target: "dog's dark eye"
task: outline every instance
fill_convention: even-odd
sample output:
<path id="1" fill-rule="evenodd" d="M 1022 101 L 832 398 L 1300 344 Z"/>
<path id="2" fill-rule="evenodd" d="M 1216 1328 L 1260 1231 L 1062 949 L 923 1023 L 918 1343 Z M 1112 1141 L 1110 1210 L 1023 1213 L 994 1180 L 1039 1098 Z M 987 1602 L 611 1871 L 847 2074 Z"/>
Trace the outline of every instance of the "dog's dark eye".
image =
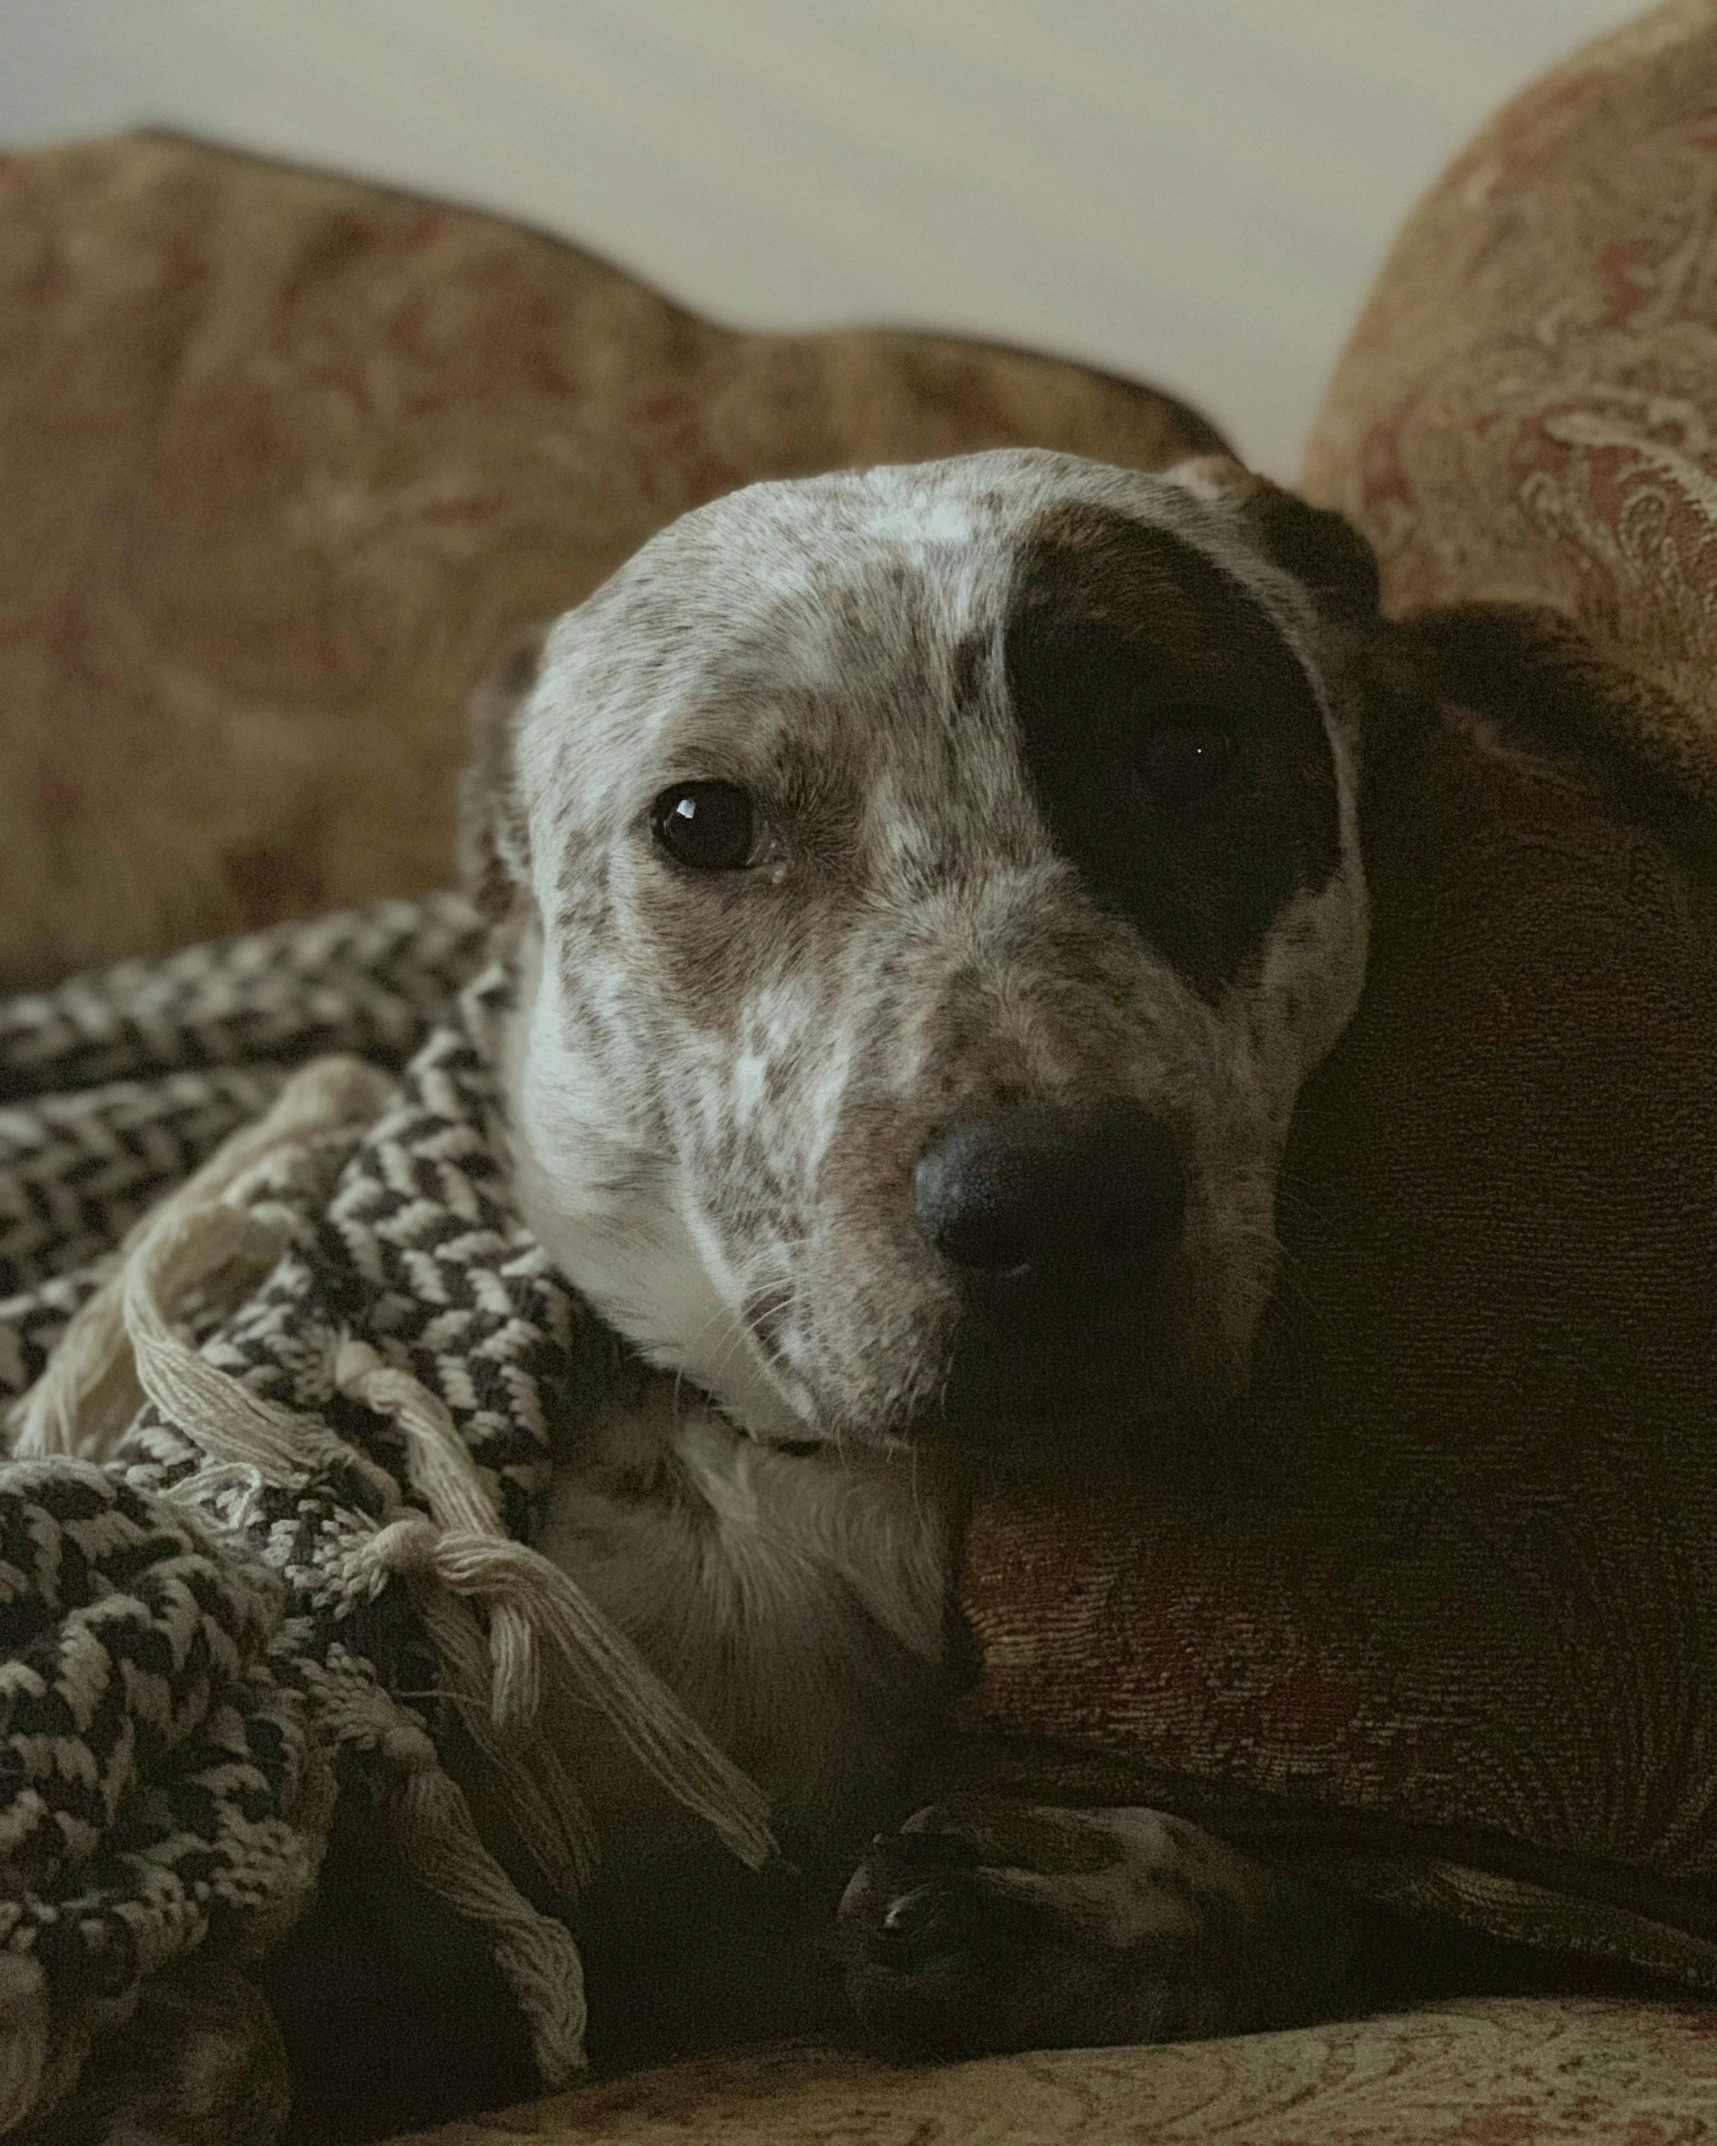
<path id="1" fill-rule="evenodd" d="M 722 871 L 743 868 L 751 859 L 755 835 L 753 803 L 745 790 L 720 780 L 679 783 L 660 794 L 652 809 L 652 828 L 657 843 L 680 863 L 702 870 Z"/>
<path id="2" fill-rule="evenodd" d="M 1170 810 L 1187 808 L 1211 800 L 1232 782 L 1239 764 L 1238 744 L 1234 731 L 1220 724 L 1165 724 L 1153 730 L 1139 759 L 1139 780 L 1151 802 Z"/>

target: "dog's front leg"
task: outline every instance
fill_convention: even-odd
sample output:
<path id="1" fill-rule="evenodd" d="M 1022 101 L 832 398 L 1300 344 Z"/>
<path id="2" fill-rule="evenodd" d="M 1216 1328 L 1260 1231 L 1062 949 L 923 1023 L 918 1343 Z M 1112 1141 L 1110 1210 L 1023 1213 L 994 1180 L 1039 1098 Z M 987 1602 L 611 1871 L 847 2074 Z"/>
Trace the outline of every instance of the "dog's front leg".
<path id="1" fill-rule="evenodd" d="M 1338 1904 L 1266 1870 L 1191 1823 L 1147 1808 L 1076 1810 L 1026 1804 L 999 1796 L 968 1794 L 922 1809 L 895 1834 L 879 1837 L 848 1887 L 840 1909 L 840 1941 L 849 1998 L 866 2033 L 894 2055 L 972 2055 L 1020 2048 L 1181 2039 L 1307 2022 L 1339 2008 L 1351 1972 L 1356 1928 Z"/>

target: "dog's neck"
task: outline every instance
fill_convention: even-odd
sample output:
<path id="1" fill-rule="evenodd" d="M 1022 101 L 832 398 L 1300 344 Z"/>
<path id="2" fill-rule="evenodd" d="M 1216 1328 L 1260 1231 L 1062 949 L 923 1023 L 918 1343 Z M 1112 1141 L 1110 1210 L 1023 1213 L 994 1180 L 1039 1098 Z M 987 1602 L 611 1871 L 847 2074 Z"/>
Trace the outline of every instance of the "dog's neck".
<path id="1" fill-rule="evenodd" d="M 948 1649 L 951 1548 L 946 1514 L 906 1450 L 843 1453 L 824 1445 L 786 1449 L 757 1441 L 672 1375 L 655 1374 L 575 1426 L 566 1427 L 539 1548 L 603 1606 L 723 1746 L 767 1787 L 780 1813 L 822 1827 L 881 1822 L 871 1803 L 938 1698 Z M 632 1826 L 640 1823 L 636 1793 L 619 1794 L 612 1806 Z M 667 1813 L 648 1811 L 640 1822 L 653 1847 Z"/>

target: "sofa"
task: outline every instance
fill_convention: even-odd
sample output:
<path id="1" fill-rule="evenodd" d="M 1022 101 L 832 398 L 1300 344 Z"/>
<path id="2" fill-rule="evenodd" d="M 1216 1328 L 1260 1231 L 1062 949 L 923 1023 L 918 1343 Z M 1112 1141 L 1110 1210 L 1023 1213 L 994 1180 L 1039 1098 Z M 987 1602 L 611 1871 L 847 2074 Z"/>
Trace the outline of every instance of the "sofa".
<path id="1" fill-rule="evenodd" d="M 1149 469 L 1220 444 L 1206 421 L 1165 395 L 1026 353 L 905 334 L 748 337 L 703 324 L 599 261 L 493 219 L 155 134 L 0 159 L 0 748 L 0 977 L 9 986 L 449 880 L 465 699 L 515 628 L 577 600 L 656 526 L 698 501 L 753 478 L 1010 443 L 1045 444 Z M 1717 0 L 1669 0 L 1525 91 L 1467 148 L 1408 223 L 1338 366 L 1303 472 L 1307 494 L 1346 513 L 1373 542 L 1392 610 L 1472 598 L 1530 600 L 1572 616 L 1645 683 L 1651 748 L 1685 793 L 1717 800 L 1717 223 Z M 745 2142 L 1230 2141 L 1235 2146 L 1520 2146 L 1571 2138 L 1650 2146 L 1717 2135 L 1717 2012 L 1700 2000 L 1586 1993 L 1466 1999 L 1302 2030 L 1169 2047 L 1050 2052 L 903 2070 L 836 2046 L 772 2045 L 682 2061 L 441 2128 L 440 2141 Z"/>

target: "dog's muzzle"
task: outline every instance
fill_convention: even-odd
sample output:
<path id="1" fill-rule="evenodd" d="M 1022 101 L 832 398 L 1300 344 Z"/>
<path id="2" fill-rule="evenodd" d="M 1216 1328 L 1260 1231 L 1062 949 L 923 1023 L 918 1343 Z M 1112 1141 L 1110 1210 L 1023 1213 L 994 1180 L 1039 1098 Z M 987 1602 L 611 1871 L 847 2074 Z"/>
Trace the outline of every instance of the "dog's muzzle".
<path id="1" fill-rule="evenodd" d="M 964 1308 L 949 1401 L 994 1408 L 1009 1390 L 1029 1401 L 1044 1385 L 1121 1390 L 1142 1379 L 1160 1315 L 1169 1263 L 1179 1241 L 1186 1205 L 1186 1179 L 1171 1135 L 1144 1112 L 1120 1106 L 1097 1111 L 1035 1106 L 987 1114 L 961 1121 L 919 1159 L 912 1182 L 916 1220 L 959 1285 Z"/>

